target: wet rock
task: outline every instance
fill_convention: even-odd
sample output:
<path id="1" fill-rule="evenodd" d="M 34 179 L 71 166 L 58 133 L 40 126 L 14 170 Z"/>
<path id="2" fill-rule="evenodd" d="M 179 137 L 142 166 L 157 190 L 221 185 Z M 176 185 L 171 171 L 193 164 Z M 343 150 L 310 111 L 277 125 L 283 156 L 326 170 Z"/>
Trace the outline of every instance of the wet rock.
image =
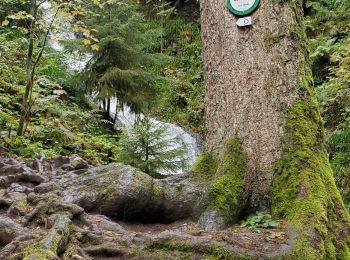
<path id="1" fill-rule="evenodd" d="M 9 199 L 3 198 L 0 197 L 0 209 L 6 207 L 10 207 L 13 202 L 14 201 Z"/>
<path id="2" fill-rule="evenodd" d="M 26 171 L 12 175 L 6 176 L 8 177 L 8 181 L 12 183 L 13 182 L 26 182 L 30 183 L 39 184 L 44 182 L 48 179 L 43 176 L 35 172 L 29 171 Z"/>
<path id="3" fill-rule="evenodd" d="M 21 174 L 29 172 L 33 172 L 32 171 L 30 168 L 23 164 L 18 164 L 18 162 L 15 164 L 13 164 L 13 160 L 11 159 L 9 160 L 7 160 L 7 162 L 0 165 L 0 175 L 4 175 L 7 176 L 12 175 Z"/>
<path id="4" fill-rule="evenodd" d="M 82 169 L 80 169 L 71 171 L 71 173 L 76 175 L 80 175 L 87 172 L 89 170 L 86 168 Z"/>
<path id="5" fill-rule="evenodd" d="M 6 198 L 10 200 L 15 201 L 21 200 L 25 198 L 26 198 L 26 194 L 19 192 L 7 192 L 6 194 Z"/>
<path id="6" fill-rule="evenodd" d="M 25 193 L 29 190 L 30 190 L 29 188 L 25 186 L 18 183 L 11 183 L 10 187 L 7 189 L 9 193 L 10 192 L 14 192 Z"/>

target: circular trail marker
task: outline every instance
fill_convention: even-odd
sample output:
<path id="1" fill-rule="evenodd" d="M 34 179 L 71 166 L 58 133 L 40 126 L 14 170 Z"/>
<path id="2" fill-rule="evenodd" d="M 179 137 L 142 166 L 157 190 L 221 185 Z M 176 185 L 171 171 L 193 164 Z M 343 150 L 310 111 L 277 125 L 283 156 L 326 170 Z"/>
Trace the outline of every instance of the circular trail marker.
<path id="1" fill-rule="evenodd" d="M 234 14 L 238 16 L 243 16 L 248 15 L 252 13 L 258 8 L 260 1 L 261 0 L 227 0 L 227 6 L 230 11 Z"/>

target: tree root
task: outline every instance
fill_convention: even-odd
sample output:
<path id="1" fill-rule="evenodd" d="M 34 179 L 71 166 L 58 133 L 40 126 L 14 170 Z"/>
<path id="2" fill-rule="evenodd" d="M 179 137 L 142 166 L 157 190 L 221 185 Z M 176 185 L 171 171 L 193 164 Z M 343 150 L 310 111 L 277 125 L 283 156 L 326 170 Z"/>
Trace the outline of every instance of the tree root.
<path id="1" fill-rule="evenodd" d="M 68 243 L 70 233 L 70 229 L 71 221 L 69 217 L 65 215 L 61 214 L 51 215 L 51 219 L 54 223 L 53 226 L 48 233 L 43 239 L 38 242 L 31 243 L 23 249 L 21 253 L 17 254 L 17 259 L 43 259 L 52 260 L 59 259 L 58 254 L 62 253 L 65 249 Z"/>
<path id="2" fill-rule="evenodd" d="M 28 235 L 24 235 L 17 237 L 14 239 L 2 249 L 0 251 L 0 259 L 8 259 L 9 256 L 20 250 L 20 248 L 23 248 L 23 243 L 26 241 L 31 240 L 35 238 L 32 234 L 26 234 Z"/>
<path id="3" fill-rule="evenodd" d="M 201 209 L 206 202 L 206 194 L 204 189 L 200 189 L 192 182 L 188 176 L 174 176 L 159 180 L 153 178 L 131 167 L 120 164 L 112 164 L 89 169 L 86 173 L 77 175 L 74 170 L 66 171 L 53 167 L 60 174 L 57 178 L 47 170 L 50 165 L 45 165 L 44 170 L 37 162 L 33 165 L 48 176 L 42 176 L 45 181 L 41 183 L 26 179 L 22 179 L 24 185 L 27 181 L 32 188 L 35 183 L 34 192 L 27 194 L 23 193 L 20 200 L 5 198 L 1 198 L 0 206 L 8 207 L 14 204 L 25 205 L 24 209 L 17 212 L 9 211 L 0 215 L 0 259 L 30 259 L 53 260 L 60 259 L 67 260 L 82 259 L 86 260 L 111 258 L 132 259 L 182 259 L 190 257 L 198 258 L 210 256 L 215 257 L 223 256 L 228 257 L 240 255 L 244 250 L 240 247 L 234 248 L 223 240 L 216 241 L 217 234 L 199 230 L 193 233 L 194 226 L 172 226 L 173 221 L 185 219 L 198 218 Z M 121 221 L 130 222 L 141 222 L 141 226 L 149 224 L 154 225 L 155 229 L 160 225 L 164 225 L 165 229 L 154 232 L 141 231 L 129 229 L 128 224 L 124 227 L 115 221 Z M 29 176 L 39 175 L 31 168 Z M 1 157 L 0 160 L 0 173 L 7 175 L 1 168 Z M 46 182 L 50 177 L 52 181 Z"/>
<path id="4" fill-rule="evenodd" d="M 20 225 L 14 221 L 10 218 L 2 216 L 1 215 L 0 222 L 0 240 L 1 242 L 6 244 L 11 242 L 14 238 L 28 234 L 28 230 L 24 228 Z"/>

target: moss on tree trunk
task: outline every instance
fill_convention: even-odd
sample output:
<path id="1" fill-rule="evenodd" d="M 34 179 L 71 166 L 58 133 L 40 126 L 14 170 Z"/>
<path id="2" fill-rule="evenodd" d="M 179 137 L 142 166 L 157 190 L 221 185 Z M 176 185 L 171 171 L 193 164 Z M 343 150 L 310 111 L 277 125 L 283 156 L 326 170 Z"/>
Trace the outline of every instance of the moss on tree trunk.
<path id="1" fill-rule="evenodd" d="M 193 171 L 195 176 L 205 176 L 209 184 L 209 206 L 202 215 L 200 222 L 204 228 L 219 227 L 236 221 L 241 215 L 258 211 L 271 211 L 275 217 L 285 219 L 297 234 L 295 247 L 287 258 L 294 259 L 350 259 L 349 248 L 350 218 L 335 184 L 324 142 L 323 123 L 313 91 L 313 81 L 307 58 L 307 49 L 303 23 L 302 2 L 298 0 L 280 1 L 262 1 L 259 10 L 252 15 L 253 26 L 240 29 L 234 25 L 235 19 L 226 8 L 224 1 L 214 0 L 202 1 L 201 5 L 206 81 L 206 110 L 207 140 L 206 151 L 195 166 Z M 238 140 L 240 144 L 241 149 L 228 149 L 233 140 Z M 217 218 L 220 225 L 212 225 L 208 218 Z M 223 175 L 218 173 L 224 169 Z"/>

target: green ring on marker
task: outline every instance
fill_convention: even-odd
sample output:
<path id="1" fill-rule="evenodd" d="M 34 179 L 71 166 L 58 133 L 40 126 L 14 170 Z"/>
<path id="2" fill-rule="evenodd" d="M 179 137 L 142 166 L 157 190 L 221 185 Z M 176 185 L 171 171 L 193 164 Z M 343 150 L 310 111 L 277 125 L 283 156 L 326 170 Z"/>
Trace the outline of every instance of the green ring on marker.
<path id="1" fill-rule="evenodd" d="M 247 10 L 243 11 L 239 11 L 233 8 L 233 7 L 230 2 L 230 0 L 227 0 L 227 6 L 230 11 L 234 14 L 238 16 L 243 16 L 248 15 L 254 12 L 258 7 L 260 3 L 260 0 L 255 0 L 255 1 L 252 7 Z"/>

